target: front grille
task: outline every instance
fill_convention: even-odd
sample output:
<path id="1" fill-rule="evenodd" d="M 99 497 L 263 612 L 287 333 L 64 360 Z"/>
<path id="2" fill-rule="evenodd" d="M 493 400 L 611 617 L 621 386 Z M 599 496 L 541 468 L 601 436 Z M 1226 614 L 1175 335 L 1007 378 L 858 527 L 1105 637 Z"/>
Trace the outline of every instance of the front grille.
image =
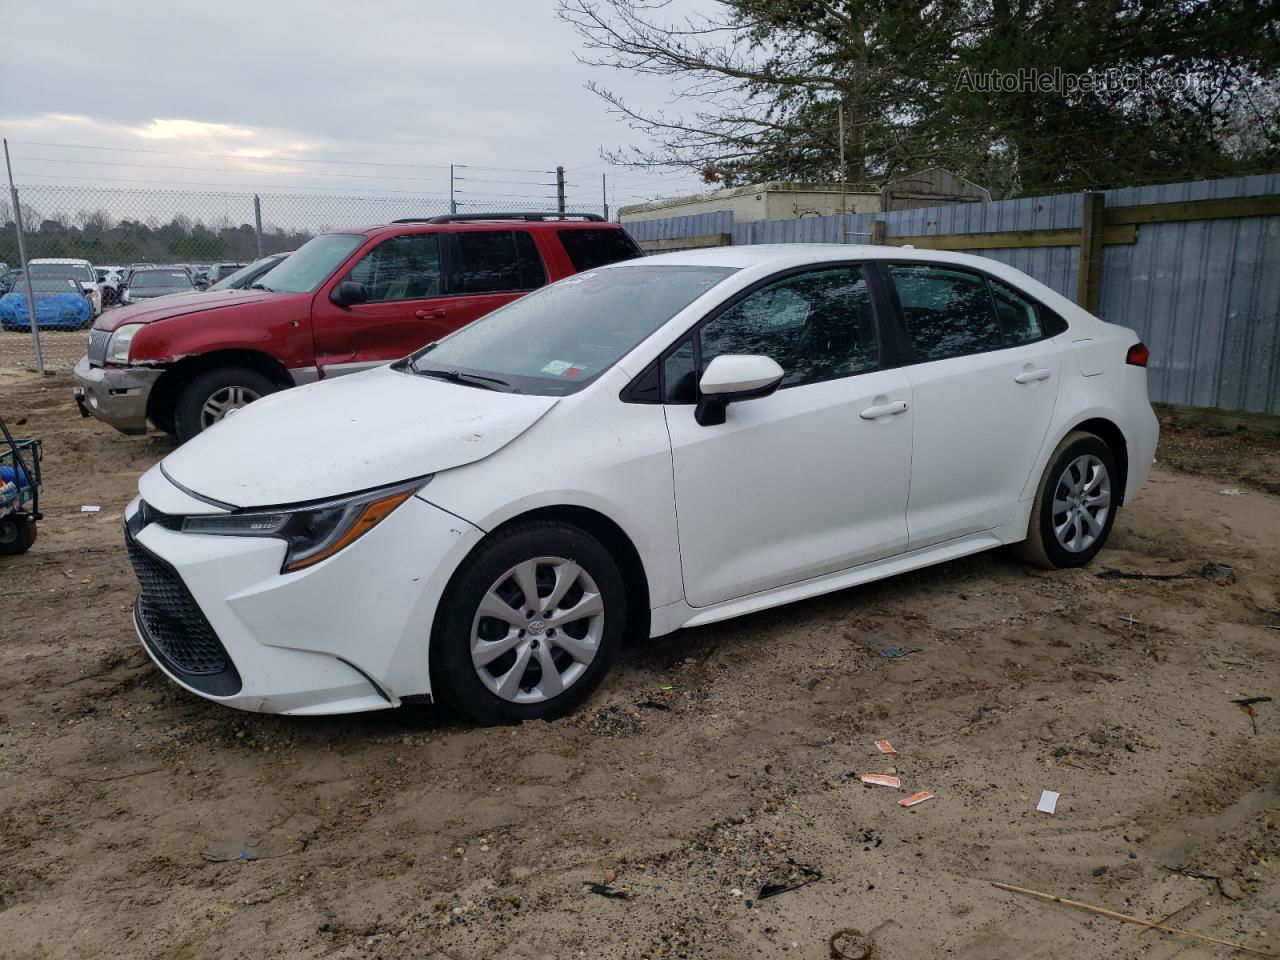
<path id="1" fill-rule="evenodd" d="M 182 676 L 183 680 L 199 690 L 219 696 L 236 693 L 241 687 L 239 675 L 217 635 L 175 569 L 136 541 L 133 530 L 126 524 L 125 537 L 129 558 L 142 589 L 136 603 L 135 615 L 144 639 L 166 666 Z"/>
<path id="2" fill-rule="evenodd" d="M 105 364 L 106 352 L 111 336 L 111 332 L 94 328 L 89 332 L 88 357 L 91 364 L 101 365 Z"/>

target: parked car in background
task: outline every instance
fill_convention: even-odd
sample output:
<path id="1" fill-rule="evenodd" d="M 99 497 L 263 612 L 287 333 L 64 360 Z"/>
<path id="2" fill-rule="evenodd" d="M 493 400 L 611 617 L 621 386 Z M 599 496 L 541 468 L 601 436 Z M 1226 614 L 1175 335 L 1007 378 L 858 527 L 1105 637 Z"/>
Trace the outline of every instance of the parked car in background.
<path id="1" fill-rule="evenodd" d="M 97 266 L 95 270 L 102 293 L 103 306 L 113 306 L 119 302 L 120 292 L 124 282 L 124 268 L 117 266 Z"/>
<path id="2" fill-rule="evenodd" d="M 556 718 L 576 708 L 602 682 L 626 635 L 658 636 L 816 596 L 1005 545 L 1038 567 L 1079 567 L 1091 561 L 1147 478 L 1159 433 L 1147 390 L 1147 349 L 1132 330 L 1104 322 L 1009 265 L 971 255 L 878 246 L 796 244 L 693 250 L 596 268 L 522 298 L 389 366 L 267 398 L 167 456 L 140 479 L 139 495 L 126 509 L 125 542 L 143 589 L 133 613 L 141 643 L 169 678 L 205 698 L 252 711 L 311 714 L 373 710 L 431 698 L 485 724 Z"/>
<path id="3" fill-rule="evenodd" d="M 98 417 L 126 433 L 145 433 L 148 421 L 185 441 L 251 402 L 277 390 L 370 368 L 397 359 L 552 281 L 614 261 L 640 256 L 640 250 L 622 228 L 595 215 L 488 214 L 445 216 L 320 235 L 305 244 L 247 291 L 225 290 L 178 297 L 109 312 L 90 333 L 89 352 L 76 367 L 76 397 L 82 413 Z"/>
<path id="4" fill-rule="evenodd" d="M 92 306 L 83 289 L 83 278 L 79 270 L 66 264 L 44 262 L 32 260 L 30 264 L 32 290 L 35 298 L 37 326 L 41 329 L 81 329 L 90 325 L 93 320 Z M 0 327 L 7 331 L 18 330 L 31 330 L 30 317 L 25 281 L 0 298 Z"/>
<path id="5" fill-rule="evenodd" d="M 208 290 L 241 289 L 249 288 L 267 273 L 286 259 L 293 251 L 268 255 L 226 276 L 210 286 Z"/>
<path id="6" fill-rule="evenodd" d="M 97 275 L 92 265 L 88 260 L 77 258 L 39 258 L 28 261 L 36 277 L 36 265 L 66 267 L 79 283 L 82 291 L 90 302 L 92 312 L 95 317 L 101 314 L 103 306 L 103 296 Z"/>
<path id="7" fill-rule="evenodd" d="M 212 265 L 208 270 L 206 275 L 209 283 L 212 285 L 216 283 L 245 267 L 247 264 L 239 263 L 225 262 Z"/>
<path id="8" fill-rule="evenodd" d="M 120 296 L 121 303 L 126 305 L 179 293 L 190 293 L 196 289 L 190 273 L 183 267 L 146 267 L 131 270 L 126 280 Z"/>
<path id="9" fill-rule="evenodd" d="M 10 268 L 0 274 L 0 296 L 11 291 L 19 281 L 22 275 L 22 270 L 15 268 Z"/>

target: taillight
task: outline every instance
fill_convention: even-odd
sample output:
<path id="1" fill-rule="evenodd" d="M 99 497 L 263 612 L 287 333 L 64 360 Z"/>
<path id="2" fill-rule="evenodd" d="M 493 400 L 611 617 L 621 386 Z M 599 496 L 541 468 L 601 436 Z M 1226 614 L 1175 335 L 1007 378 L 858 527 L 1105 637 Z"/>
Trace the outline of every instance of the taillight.
<path id="1" fill-rule="evenodd" d="M 1130 347 L 1127 353 L 1126 360 L 1127 364 L 1133 365 L 1145 368 L 1148 364 L 1150 352 L 1146 345 L 1141 342 L 1138 342 Z"/>

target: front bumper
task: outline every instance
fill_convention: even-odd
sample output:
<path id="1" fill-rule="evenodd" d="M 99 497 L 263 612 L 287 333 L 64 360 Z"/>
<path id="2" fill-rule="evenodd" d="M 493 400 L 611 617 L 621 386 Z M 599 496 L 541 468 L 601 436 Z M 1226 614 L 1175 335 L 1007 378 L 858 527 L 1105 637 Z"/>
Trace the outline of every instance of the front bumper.
<path id="1" fill-rule="evenodd" d="M 202 697 L 244 710 L 301 715 L 357 712 L 398 706 L 403 696 L 429 694 L 428 644 L 437 604 L 453 571 L 484 533 L 415 496 L 408 499 L 379 525 L 337 555 L 301 571 L 280 574 L 286 544 L 277 539 L 187 534 L 156 522 L 140 524 L 138 498 L 126 510 L 126 532 L 147 555 L 173 573 L 158 589 L 184 591 L 190 599 L 183 622 L 189 628 L 176 639 L 151 635 L 145 603 L 135 611 L 135 629 L 153 661 L 175 682 Z"/>
<path id="2" fill-rule="evenodd" d="M 73 374 L 75 382 L 74 397 L 82 416 L 93 416 L 115 427 L 123 433 L 132 435 L 145 434 L 147 427 L 147 404 L 150 391 L 163 372 L 159 369 L 136 367 L 97 367 L 91 365 L 86 355 L 77 363 Z"/>

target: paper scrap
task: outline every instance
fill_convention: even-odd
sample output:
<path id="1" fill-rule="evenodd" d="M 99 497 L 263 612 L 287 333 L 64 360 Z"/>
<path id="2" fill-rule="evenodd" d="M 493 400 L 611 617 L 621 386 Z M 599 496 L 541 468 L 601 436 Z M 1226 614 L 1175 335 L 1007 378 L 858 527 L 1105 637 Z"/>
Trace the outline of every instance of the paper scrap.
<path id="1" fill-rule="evenodd" d="M 900 790 L 901 784 L 900 778 L 894 776 L 871 774 L 862 774 L 860 778 L 864 784 L 885 786 Z"/>
<path id="2" fill-rule="evenodd" d="M 875 740 L 875 745 L 882 754 L 896 756 L 898 753 L 887 740 Z"/>
<path id="3" fill-rule="evenodd" d="M 911 807 L 933 798 L 934 794 L 930 791 L 925 790 L 917 793 L 898 801 L 899 805 L 905 807 Z"/>
<path id="4" fill-rule="evenodd" d="M 99 505 L 82 505 L 79 512 L 88 513 L 93 513 L 100 512 L 101 508 Z"/>
<path id="5" fill-rule="evenodd" d="M 1037 807 L 1037 811 L 1051 814 L 1055 813 L 1056 807 L 1060 794 L 1056 792 L 1048 790 L 1043 790 Z"/>

